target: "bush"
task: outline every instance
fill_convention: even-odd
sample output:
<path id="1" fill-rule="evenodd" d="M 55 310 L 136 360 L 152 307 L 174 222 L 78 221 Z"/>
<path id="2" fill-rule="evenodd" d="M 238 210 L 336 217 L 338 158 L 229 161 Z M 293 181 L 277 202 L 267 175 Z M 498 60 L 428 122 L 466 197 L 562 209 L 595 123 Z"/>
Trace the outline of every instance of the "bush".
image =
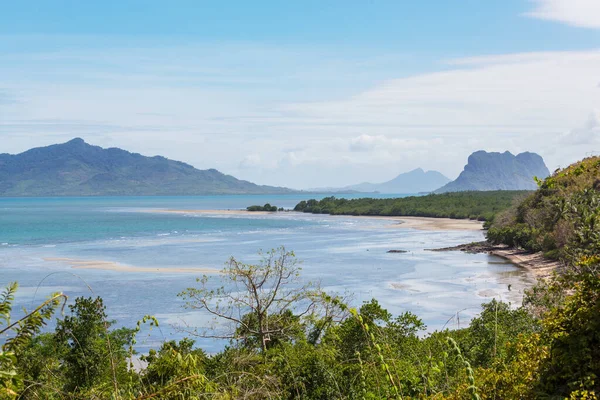
<path id="1" fill-rule="evenodd" d="M 273 206 L 268 203 L 267 202 L 264 206 L 256 205 L 248 206 L 245 210 L 252 212 L 260 211 L 267 212 L 272 212 L 283 211 L 283 208 L 278 208 L 277 206 Z"/>

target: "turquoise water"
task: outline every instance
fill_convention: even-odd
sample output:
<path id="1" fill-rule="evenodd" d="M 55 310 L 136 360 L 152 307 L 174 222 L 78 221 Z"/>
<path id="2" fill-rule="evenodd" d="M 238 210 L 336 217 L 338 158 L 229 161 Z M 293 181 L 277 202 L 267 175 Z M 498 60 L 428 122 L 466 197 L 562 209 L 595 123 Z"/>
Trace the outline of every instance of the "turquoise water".
<path id="1" fill-rule="evenodd" d="M 395 314 L 408 310 L 418 313 L 431 330 L 444 326 L 460 310 L 460 321 L 466 321 L 477 313 L 482 302 L 494 297 L 517 302 L 529 279 L 521 270 L 497 258 L 484 255 L 467 255 L 459 252 L 445 253 L 430 252 L 425 249 L 454 245 L 483 239 L 482 231 L 445 231 L 431 232 L 403 228 L 395 221 L 379 219 L 309 215 L 291 212 L 268 215 L 234 215 L 217 212 L 211 214 L 177 213 L 160 213 L 164 209 L 187 210 L 242 209 L 249 205 L 269 203 L 291 209 L 298 201 L 315 196 L 297 195 L 274 196 L 124 197 L 90 198 L 40 198 L 0 199 L 0 284 L 17 280 L 21 286 L 17 300 L 19 306 L 31 307 L 51 292 L 64 291 L 72 301 L 76 296 L 98 294 L 104 298 L 109 316 L 120 326 L 133 326 L 144 314 L 154 314 L 161 322 L 161 328 L 141 338 L 140 351 L 158 345 L 161 340 L 185 337 L 182 326 L 201 327 L 208 325 L 206 316 L 183 309 L 177 293 L 194 284 L 196 273 L 181 273 L 180 268 L 220 268 L 231 255 L 248 262 L 256 261 L 259 248 L 266 250 L 282 245 L 294 251 L 303 263 L 303 278 L 319 282 L 329 292 L 352 293 L 354 305 L 374 297 Z M 73 268 L 73 261 L 113 262 L 125 266 L 146 268 L 142 271 Z M 224 346 L 221 342 L 198 340 L 199 344 L 210 352 Z M 388 254 L 389 249 L 409 250 L 404 254 Z M 159 268 L 166 272 L 148 272 L 147 268 Z"/>

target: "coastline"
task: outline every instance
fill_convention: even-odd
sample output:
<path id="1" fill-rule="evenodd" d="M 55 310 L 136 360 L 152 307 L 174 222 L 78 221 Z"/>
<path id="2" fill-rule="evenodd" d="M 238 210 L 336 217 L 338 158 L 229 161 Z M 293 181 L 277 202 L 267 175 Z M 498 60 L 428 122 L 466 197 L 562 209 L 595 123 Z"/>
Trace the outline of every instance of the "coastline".
<path id="1" fill-rule="evenodd" d="M 542 252 L 533 253 L 517 249 L 497 249 L 488 253 L 505 259 L 516 265 L 525 269 L 537 279 L 548 279 L 555 271 L 559 271 L 562 267 L 562 263 L 559 261 L 549 259 L 543 256 Z"/>
<path id="2" fill-rule="evenodd" d="M 492 245 L 486 242 L 477 242 L 450 247 L 428 250 L 433 251 L 460 251 L 474 254 L 483 253 L 500 257 L 524 269 L 537 279 L 546 279 L 552 275 L 555 271 L 559 271 L 563 266 L 561 262 L 556 260 L 552 260 L 545 257 L 542 252 L 533 253 L 528 251 L 509 247 L 504 245 Z"/>
<path id="3" fill-rule="evenodd" d="M 345 218 L 373 219 L 395 221 L 397 224 L 390 224 L 388 228 L 406 228 L 429 231 L 442 230 L 466 230 L 470 231 L 483 229 L 483 222 L 479 221 L 462 219 L 423 217 L 403 216 L 379 216 L 363 215 L 359 216 L 347 215 L 334 215 L 324 214 L 330 217 Z M 208 210 L 192 209 L 188 210 L 176 209 L 165 210 L 157 209 L 155 210 L 148 210 L 144 212 L 159 213 L 167 213 L 197 215 L 247 215 L 277 215 L 277 212 L 237 210 Z M 289 213 L 306 214 L 300 212 L 290 211 L 286 211 L 282 213 Z"/>

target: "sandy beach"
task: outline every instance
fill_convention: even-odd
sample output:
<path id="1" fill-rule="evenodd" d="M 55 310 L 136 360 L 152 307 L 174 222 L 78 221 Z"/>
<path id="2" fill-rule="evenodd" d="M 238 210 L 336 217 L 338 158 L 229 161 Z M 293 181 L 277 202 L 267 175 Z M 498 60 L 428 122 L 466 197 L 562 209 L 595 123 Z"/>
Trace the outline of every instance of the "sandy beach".
<path id="1" fill-rule="evenodd" d="M 536 279 L 545 279 L 549 277 L 556 271 L 560 271 L 563 265 L 560 261 L 552 260 L 545 257 L 542 252 L 538 252 L 534 253 L 520 249 L 511 248 L 505 245 L 494 245 L 484 241 L 480 242 L 469 243 L 451 247 L 435 249 L 427 249 L 431 251 L 460 251 L 473 254 L 479 253 L 483 253 L 500 257 L 526 270 L 530 275 Z"/>
<path id="2" fill-rule="evenodd" d="M 483 227 L 483 222 L 463 219 L 437 218 L 425 217 L 397 216 L 361 216 L 339 215 L 327 215 L 331 217 L 388 220 L 398 222 L 395 224 L 390 224 L 389 228 L 406 228 L 430 231 L 441 230 L 481 230 Z M 193 209 L 187 210 L 162 210 L 159 209 L 146 211 L 156 213 L 164 213 L 210 215 L 278 215 L 274 212 L 236 210 L 197 210 Z M 291 210 L 284 213 L 293 213 Z"/>
<path id="3" fill-rule="evenodd" d="M 551 276 L 553 272 L 558 271 L 562 268 L 562 264 L 558 261 L 548 259 L 543 256 L 542 252 L 533 253 L 517 249 L 494 249 L 488 253 L 503 258 L 525 269 L 537 279 L 545 279 Z"/>
<path id="4" fill-rule="evenodd" d="M 157 273 L 198 274 L 216 274 L 221 273 L 217 270 L 212 268 L 187 268 L 175 267 L 171 268 L 163 267 L 156 268 L 148 267 L 138 267 L 120 264 L 112 261 L 92 260 L 87 260 L 68 258 L 46 257 L 43 261 L 66 264 L 75 269 L 93 269 L 124 272 L 136 272 Z"/>
<path id="5" fill-rule="evenodd" d="M 483 222 L 479 221 L 462 219 L 438 218 L 422 217 L 405 217 L 370 217 L 373 218 L 383 218 L 400 222 L 397 224 L 391 225 L 391 227 L 400 228 L 408 228 L 431 231 L 440 230 L 468 230 L 470 231 L 483 229 Z"/>

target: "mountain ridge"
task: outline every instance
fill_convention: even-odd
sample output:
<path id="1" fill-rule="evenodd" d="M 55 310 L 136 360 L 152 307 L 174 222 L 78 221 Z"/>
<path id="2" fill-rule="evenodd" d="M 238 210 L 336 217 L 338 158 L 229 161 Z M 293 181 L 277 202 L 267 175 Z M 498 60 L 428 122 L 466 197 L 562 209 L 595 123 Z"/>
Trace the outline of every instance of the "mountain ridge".
<path id="1" fill-rule="evenodd" d="M 342 192 L 349 191 L 367 193 L 377 192 L 382 193 L 417 193 L 430 192 L 451 181 L 438 171 L 431 170 L 426 171 L 419 167 L 407 172 L 402 173 L 390 180 L 379 183 L 364 182 L 339 188 L 321 188 L 321 190 L 325 190 L 329 192 Z"/>
<path id="2" fill-rule="evenodd" d="M 74 138 L 68 142 L 30 149 L 18 154 L 0 154 L 0 196 L 88 196 L 111 195 L 190 195 L 290 193 L 294 191 L 288 188 L 259 185 L 224 174 L 215 169 L 200 170 L 184 162 L 169 159 L 159 155 L 149 157 L 114 147 L 106 148 L 89 144 L 80 138 Z"/>

